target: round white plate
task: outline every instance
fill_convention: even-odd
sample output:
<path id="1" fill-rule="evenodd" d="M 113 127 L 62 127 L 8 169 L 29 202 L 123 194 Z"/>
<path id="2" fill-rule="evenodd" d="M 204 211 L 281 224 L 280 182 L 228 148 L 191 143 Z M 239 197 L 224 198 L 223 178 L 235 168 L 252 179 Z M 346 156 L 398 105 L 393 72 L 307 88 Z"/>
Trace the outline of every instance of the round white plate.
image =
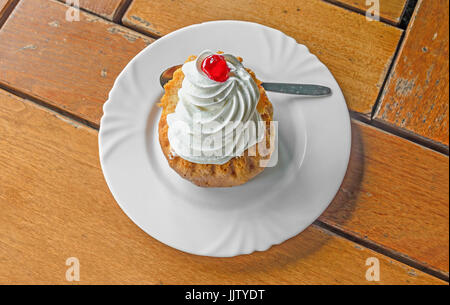
<path id="1" fill-rule="evenodd" d="M 147 47 L 130 62 L 118 77 L 105 104 L 99 135 L 100 160 L 107 183 L 118 204 L 137 225 L 151 236 L 168 245 L 183 251 L 199 255 L 225 257 L 265 250 L 299 233 L 312 223 L 327 207 L 339 189 L 348 165 L 351 143 L 351 132 L 349 115 L 342 92 L 329 70 L 304 46 L 277 30 L 254 23 L 235 21 L 214 21 L 186 27 L 163 37 Z M 263 173 L 244 185 L 230 188 L 201 188 L 183 179 L 170 168 L 160 148 L 157 129 L 160 113 L 157 104 L 163 93 L 159 83 L 159 75 L 167 67 L 184 62 L 189 55 L 196 55 L 205 49 L 230 53 L 244 58 L 244 65 L 254 70 L 259 79 L 270 82 L 312 83 L 328 86 L 333 90 L 332 96 L 321 98 L 310 98 L 272 93 L 267 93 L 274 107 L 274 120 L 278 121 L 278 151 L 273 160 L 276 166 L 267 168 Z"/>

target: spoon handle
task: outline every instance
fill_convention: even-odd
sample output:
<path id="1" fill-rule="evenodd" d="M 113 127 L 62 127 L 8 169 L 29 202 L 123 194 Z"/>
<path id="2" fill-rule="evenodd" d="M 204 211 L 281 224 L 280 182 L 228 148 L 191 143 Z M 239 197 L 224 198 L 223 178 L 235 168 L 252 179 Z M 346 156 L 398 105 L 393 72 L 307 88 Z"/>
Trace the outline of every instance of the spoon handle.
<path id="1" fill-rule="evenodd" d="M 261 85 L 265 90 L 275 92 L 298 95 L 313 96 L 326 96 L 331 95 L 332 92 L 330 88 L 324 86 L 308 84 L 300 84 L 278 83 L 262 83 Z"/>

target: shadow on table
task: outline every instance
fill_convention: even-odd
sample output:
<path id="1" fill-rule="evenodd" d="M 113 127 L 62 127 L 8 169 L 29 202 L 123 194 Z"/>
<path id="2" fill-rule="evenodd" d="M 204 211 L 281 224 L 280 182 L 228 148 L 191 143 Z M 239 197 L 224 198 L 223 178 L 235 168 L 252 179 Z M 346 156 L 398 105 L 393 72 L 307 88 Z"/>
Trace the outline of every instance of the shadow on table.
<path id="1" fill-rule="evenodd" d="M 364 143 L 360 126 L 356 124 L 352 124 L 352 145 L 350 159 L 348 169 L 340 189 L 332 202 L 325 212 L 320 216 L 319 221 L 327 224 L 336 228 L 344 226 L 352 216 L 361 191 L 361 185 L 364 178 L 365 168 L 365 156 Z"/>
<path id="2" fill-rule="evenodd" d="M 279 245 L 274 246 L 266 252 L 257 252 L 250 255 L 244 255 L 232 258 L 199 258 L 205 267 L 228 272 L 243 272 L 248 273 L 265 271 L 268 272 L 274 269 L 279 269 L 301 260 L 305 260 L 305 266 L 318 264 L 313 259 L 308 260 L 309 256 L 317 254 L 323 247 L 327 245 L 330 239 L 336 239 L 335 235 L 326 230 L 322 229 L 315 224 L 298 235 Z M 364 176 L 364 147 L 360 128 L 357 124 L 352 124 L 352 146 L 349 166 L 346 175 L 339 191 L 330 205 L 319 219 L 318 223 L 325 223 L 334 227 L 339 227 L 346 223 L 352 216 L 359 194 L 362 180 Z M 332 249 L 336 245 L 328 245 L 329 249 L 325 249 L 321 253 L 317 255 L 317 260 L 324 255 L 338 253 Z M 194 261 L 198 258 L 191 257 Z"/>

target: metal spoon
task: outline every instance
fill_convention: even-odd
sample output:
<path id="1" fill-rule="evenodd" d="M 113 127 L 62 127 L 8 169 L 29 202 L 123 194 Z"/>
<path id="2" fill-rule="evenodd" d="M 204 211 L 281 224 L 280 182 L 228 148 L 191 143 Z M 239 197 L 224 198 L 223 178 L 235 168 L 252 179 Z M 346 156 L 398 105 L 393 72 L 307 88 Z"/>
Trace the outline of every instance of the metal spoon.
<path id="1" fill-rule="evenodd" d="M 308 84 L 301 84 L 279 83 L 271 83 L 263 82 L 261 85 L 265 90 L 275 92 L 289 94 L 308 96 L 328 96 L 332 93 L 331 89 L 325 86 Z M 160 83 L 162 87 L 173 78 L 173 73 L 183 65 L 177 65 L 167 69 L 161 73 L 160 78 Z"/>

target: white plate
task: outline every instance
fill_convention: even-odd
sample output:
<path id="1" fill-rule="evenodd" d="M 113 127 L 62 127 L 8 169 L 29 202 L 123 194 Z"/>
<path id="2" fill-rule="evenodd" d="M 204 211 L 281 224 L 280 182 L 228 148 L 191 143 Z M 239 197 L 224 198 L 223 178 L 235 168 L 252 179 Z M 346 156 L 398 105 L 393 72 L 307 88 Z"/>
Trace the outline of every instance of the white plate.
<path id="1" fill-rule="evenodd" d="M 265 250 L 298 234 L 312 223 L 327 207 L 339 189 L 347 168 L 351 144 L 351 132 L 349 116 L 343 94 L 329 70 L 304 46 L 279 31 L 259 24 L 237 21 L 214 21 L 186 27 L 163 37 L 147 47 L 130 62 L 118 77 L 104 107 L 99 136 L 100 161 L 108 185 L 117 202 L 127 215 L 143 230 L 161 242 L 183 251 L 199 255 L 225 257 Z M 267 169 L 253 180 L 241 186 L 230 188 L 200 188 L 181 178 L 168 165 L 159 145 L 157 129 L 160 111 L 156 104 L 164 92 L 159 84 L 159 75 L 167 67 L 184 62 L 190 54 L 199 54 L 203 49 L 220 50 L 244 58 L 244 65 L 254 70 L 258 78 L 265 81 L 321 84 L 331 87 L 333 92 L 332 96 L 323 98 L 310 98 L 272 93 L 267 93 L 274 107 L 274 119 L 278 121 L 278 165 Z"/>

